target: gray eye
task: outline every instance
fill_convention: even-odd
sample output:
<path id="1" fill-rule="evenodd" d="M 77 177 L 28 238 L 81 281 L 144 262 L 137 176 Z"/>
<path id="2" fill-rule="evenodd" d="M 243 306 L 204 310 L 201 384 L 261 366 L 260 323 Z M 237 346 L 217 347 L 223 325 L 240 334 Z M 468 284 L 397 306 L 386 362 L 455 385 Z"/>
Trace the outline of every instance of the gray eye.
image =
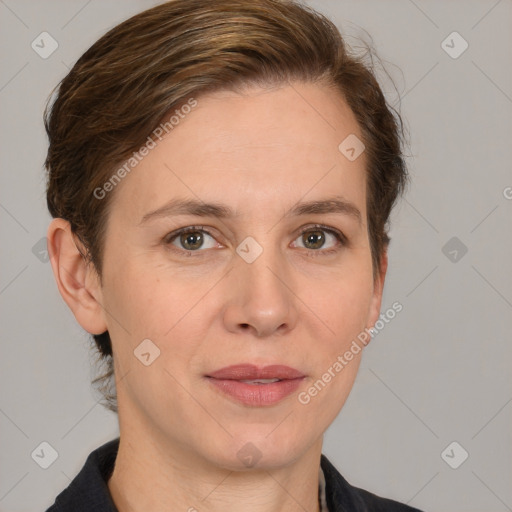
<path id="1" fill-rule="evenodd" d="M 181 249 L 192 251 L 196 251 L 200 249 L 206 249 L 215 247 L 215 240 L 207 233 L 201 230 L 193 230 L 176 235 L 172 240 L 171 244 Z M 210 245 L 208 245 L 208 239 L 211 239 Z"/>
<path id="2" fill-rule="evenodd" d="M 326 249 L 331 248 L 336 246 L 336 236 L 323 229 L 310 229 L 303 232 L 296 240 L 300 240 L 300 244 L 297 246 L 312 250 L 322 249 Z M 326 246 L 326 242 L 331 240 L 331 245 Z"/>

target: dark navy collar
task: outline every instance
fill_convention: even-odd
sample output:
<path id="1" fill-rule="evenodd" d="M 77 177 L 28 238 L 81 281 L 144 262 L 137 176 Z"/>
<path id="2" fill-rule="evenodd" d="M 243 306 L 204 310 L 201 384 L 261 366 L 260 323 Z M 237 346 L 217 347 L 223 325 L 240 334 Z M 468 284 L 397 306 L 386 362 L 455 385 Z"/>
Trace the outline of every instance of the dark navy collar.
<path id="1" fill-rule="evenodd" d="M 113 470 L 119 446 L 119 437 L 93 451 L 88 457 L 84 466 L 68 487 L 57 496 L 54 504 L 45 512 L 118 512 L 111 497 L 107 484 Z M 397 502 L 379 497 L 362 489 L 351 486 L 322 453 L 321 458 L 321 466 L 325 480 L 326 500 L 329 512 L 422 512 L 418 510 Z"/>
<path id="2" fill-rule="evenodd" d="M 118 512 L 110 494 L 107 484 L 113 470 L 119 446 L 119 437 L 92 451 L 88 457 L 84 466 L 68 487 L 57 496 L 54 504 L 45 512 Z"/>

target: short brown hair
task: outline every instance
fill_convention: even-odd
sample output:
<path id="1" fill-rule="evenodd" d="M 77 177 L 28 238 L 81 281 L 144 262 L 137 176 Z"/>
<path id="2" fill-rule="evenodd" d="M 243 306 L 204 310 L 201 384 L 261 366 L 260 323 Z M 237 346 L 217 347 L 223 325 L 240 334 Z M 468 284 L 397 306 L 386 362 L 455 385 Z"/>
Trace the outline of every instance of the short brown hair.
<path id="1" fill-rule="evenodd" d="M 339 92 L 353 112 L 361 129 L 367 162 L 367 218 L 374 273 L 379 269 L 382 253 L 388 243 L 387 224 L 392 207 L 406 184 L 407 172 L 402 153 L 402 118 L 386 101 L 372 70 L 350 52 L 335 25 L 325 17 L 308 7 L 291 0 L 173 0 L 145 11 L 119 24 L 103 36 L 84 53 L 59 85 L 53 103 L 49 100 L 43 117 L 50 144 L 45 163 L 48 172 L 47 203 L 51 216 L 65 218 L 86 250 L 84 257 L 93 264 L 101 280 L 105 226 L 112 194 L 98 201 L 93 192 L 110 178 L 114 169 L 139 149 L 167 112 L 183 104 L 187 99 L 218 90 L 238 90 L 251 85 L 270 86 L 299 81 L 329 85 Z M 108 372 L 94 381 L 105 382 L 102 390 L 109 409 L 117 411 L 116 394 L 105 391 L 113 375 L 112 346 L 108 332 L 93 336 L 100 354 L 108 363 Z"/>

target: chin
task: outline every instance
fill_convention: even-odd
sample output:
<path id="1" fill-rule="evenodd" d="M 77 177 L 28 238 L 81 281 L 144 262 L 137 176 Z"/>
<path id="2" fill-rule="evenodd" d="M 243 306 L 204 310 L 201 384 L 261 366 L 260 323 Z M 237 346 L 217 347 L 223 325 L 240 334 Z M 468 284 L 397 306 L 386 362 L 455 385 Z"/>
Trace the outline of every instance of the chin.
<path id="1" fill-rule="evenodd" d="M 280 435 L 269 434 L 273 428 L 255 429 L 254 425 L 238 435 L 234 435 L 228 442 L 228 446 L 214 457 L 218 466 L 234 471 L 274 469 L 290 465 L 298 459 L 313 445 L 315 441 L 297 437 L 295 433 L 287 432 L 284 428 Z"/>

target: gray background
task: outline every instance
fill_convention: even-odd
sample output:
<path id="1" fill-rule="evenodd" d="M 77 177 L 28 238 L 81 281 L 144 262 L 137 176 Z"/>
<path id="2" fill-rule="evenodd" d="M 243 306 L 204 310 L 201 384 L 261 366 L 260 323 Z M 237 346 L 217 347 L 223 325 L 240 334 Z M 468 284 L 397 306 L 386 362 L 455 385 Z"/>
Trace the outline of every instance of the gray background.
<path id="1" fill-rule="evenodd" d="M 511 0 L 433 1 L 384 0 L 317 1 L 307 2 L 332 18 L 352 43 L 367 30 L 402 98 L 401 110 L 411 135 L 409 166 L 413 184 L 393 216 L 392 241 L 383 312 L 395 301 L 403 303 L 403 311 L 373 340 L 366 351 L 358 378 L 347 404 L 326 435 L 324 452 L 351 483 L 430 511 L 512 511 L 512 407 L 510 322 L 512 305 L 511 239 L 512 187 L 511 159 L 512 105 L 512 4 Z M 2 232 L 0 289 L 2 352 L 0 360 L 0 511 L 44 510 L 79 471 L 90 451 L 118 435 L 117 416 L 103 408 L 89 383 L 94 374 L 92 345 L 60 297 L 48 262 L 37 250 L 50 220 L 45 204 L 43 162 L 47 145 L 41 115 L 48 94 L 82 53 L 109 28 L 133 14 L 154 5 L 155 1 L 52 1 L 0 0 L 1 75 L 0 79 L 1 143 L 0 219 Z M 30 454 L 44 440 L 58 451 L 58 459 L 45 471 L 35 463 Z M 48 59 L 42 59 L 30 46 L 42 31 L 48 31 L 60 46 Z M 453 470 L 440 455 L 455 440 L 470 454 L 466 461 Z M 459 58 L 449 56 L 440 44 L 455 30 L 470 44 Z M 398 97 L 385 74 L 379 73 L 383 87 L 394 104 Z M 460 460 L 461 448 L 449 452 L 451 464 Z M 460 41 L 447 39 L 454 52 L 460 48 Z M 454 236 L 459 247 L 442 248 Z"/>

